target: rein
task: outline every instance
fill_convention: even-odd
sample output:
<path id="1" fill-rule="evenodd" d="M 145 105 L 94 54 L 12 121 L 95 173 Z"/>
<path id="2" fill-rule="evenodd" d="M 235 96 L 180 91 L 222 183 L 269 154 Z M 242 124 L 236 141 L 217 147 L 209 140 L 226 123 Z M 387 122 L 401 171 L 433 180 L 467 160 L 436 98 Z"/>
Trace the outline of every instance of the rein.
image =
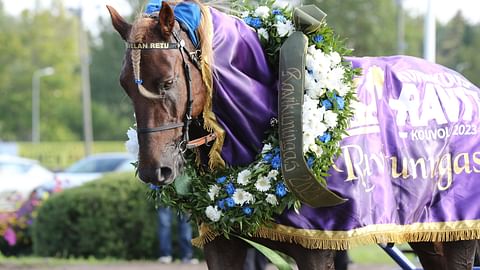
<path id="1" fill-rule="evenodd" d="M 179 37 L 178 32 L 173 32 L 173 36 L 176 42 L 139 43 L 128 43 L 126 48 L 137 49 L 160 49 L 164 50 L 175 49 L 179 49 L 182 58 L 183 68 L 185 76 L 187 89 L 187 97 L 186 110 L 183 123 L 175 123 L 165 124 L 158 127 L 137 128 L 137 134 L 146 134 L 164 131 L 183 127 L 183 138 L 179 145 L 182 151 L 195 148 L 205 144 L 206 145 L 217 138 L 215 133 L 211 133 L 196 139 L 189 141 L 189 127 L 192 121 L 192 108 L 193 104 L 192 89 L 192 83 L 190 67 L 186 60 L 185 53 L 198 70 L 201 71 L 201 68 L 199 59 L 201 54 L 201 50 L 195 50 L 194 52 L 190 52 L 185 46 L 185 41 Z M 142 84 L 144 82 L 137 77 L 134 81 L 138 84 Z"/>

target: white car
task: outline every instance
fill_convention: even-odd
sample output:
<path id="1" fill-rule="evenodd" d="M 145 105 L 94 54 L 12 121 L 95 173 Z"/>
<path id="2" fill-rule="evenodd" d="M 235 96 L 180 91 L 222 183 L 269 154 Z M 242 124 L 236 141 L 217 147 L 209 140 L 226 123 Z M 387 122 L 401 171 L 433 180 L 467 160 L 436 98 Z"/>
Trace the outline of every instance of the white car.
<path id="1" fill-rule="evenodd" d="M 100 153 L 91 155 L 76 162 L 63 171 L 56 174 L 55 176 L 62 184 L 62 188 L 68 188 L 78 186 L 84 183 L 100 178 L 107 173 L 116 172 L 125 172 L 129 171 L 133 172 L 136 168 L 131 164 L 136 161 L 136 158 L 127 153 Z"/>
<path id="2" fill-rule="evenodd" d="M 44 183 L 54 181 L 54 173 L 41 165 L 38 161 L 10 155 L 0 155 L 0 212 L 5 211 L 14 211 L 18 207 L 20 203 L 27 199 L 31 192 L 36 188 Z"/>

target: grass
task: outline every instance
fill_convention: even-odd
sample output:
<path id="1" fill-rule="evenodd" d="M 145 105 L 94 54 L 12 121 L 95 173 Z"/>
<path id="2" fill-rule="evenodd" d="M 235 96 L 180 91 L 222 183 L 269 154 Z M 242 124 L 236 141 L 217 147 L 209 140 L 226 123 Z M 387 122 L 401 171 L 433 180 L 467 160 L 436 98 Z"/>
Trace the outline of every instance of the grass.
<path id="1" fill-rule="evenodd" d="M 46 258 L 30 256 L 8 257 L 4 256 L 0 254 L 0 258 L 1 264 L 5 264 L 14 265 L 22 267 L 33 266 L 48 266 L 53 267 L 57 266 L 85 264 L 90 265 L 108 264 L 117 263 L 123 263 L 123 261 L 116 259 L 101 259 L 89 258 L 85 259 L 73 258 L 66 259 L 56 258 Z"/>
<path id="2" fill-rule="evenodd" d="M 356 264 L 376 264 L 395 265 L 395 263 L 386 252 L 377 245 L 368 245 L 354 248 L 349 251 L 349 255 L 351 260 Z M 413 254 L 409 253 L 404 253 L 409 260 L 415 264 L 418 264 L 417 260 Z M 408 244 L 396 244 L 395 246 L 401 250 L 410 249 Z"/>
<path id="3" fill-rule="evenodd" d="M 0 252 L 0 265 L 5 264 L 13 265 L 22 267 L 31 266 L 56 267 L 54 266 L 86 264 L 91 265 L 125 263 L 126 261 L 111 258 L 107 259 L 96 259 L 92 257 L 86 259 L 72 258 L 68 259 L 52 258 L 45 258 L 29 256 L 22 257 L 9 257 L 3 256 Z M 390 258 L 386 252 L 376 245 L 370 245 L 353 248 L 349 252 L 350 259 L 354 264 L 367 265 L 395 265 L 395 262 Z M 416 258 L 411 254 L 406 254 L 407 258 L 412 262 L 418 265 Z M 400 245 L 396 245 L 400 250 L 409 249 L 408 244 L 402 244 Z"/>

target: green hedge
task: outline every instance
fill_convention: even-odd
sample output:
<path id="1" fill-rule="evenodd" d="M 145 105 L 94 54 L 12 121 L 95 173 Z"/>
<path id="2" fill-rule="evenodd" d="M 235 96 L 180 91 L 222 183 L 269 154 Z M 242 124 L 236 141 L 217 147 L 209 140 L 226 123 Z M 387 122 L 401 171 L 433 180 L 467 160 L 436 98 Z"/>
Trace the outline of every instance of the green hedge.
<path id="1" fill-rule="evenodd" d="M 85 147 L 84 142 L 41 142 L 39 143 L 23 142 L 18 143 L 18 153 L 20 156 L 39 160 L 41 164 L 53 170 L 59 170 L 63 169 L 82 158 L 85 157 Z M 124 141 L 95 141 L 93 144 L 93 153 L 108 152 L 125 152 Z"/>
<path id="2" fill-rule="evenodd" d="M 104 258 L 109 257 L 127 259 L 155 258 L 157 254 L 157 216 L 152 202 L 146 199 L 147 187 L 133 179 L 132 173 L 111 175 L 99 180 L 54 195 L 41 206 L 33 225 L 32 238 L 34 253 L 39 256 L 70 257 L 89 257 Z"/>

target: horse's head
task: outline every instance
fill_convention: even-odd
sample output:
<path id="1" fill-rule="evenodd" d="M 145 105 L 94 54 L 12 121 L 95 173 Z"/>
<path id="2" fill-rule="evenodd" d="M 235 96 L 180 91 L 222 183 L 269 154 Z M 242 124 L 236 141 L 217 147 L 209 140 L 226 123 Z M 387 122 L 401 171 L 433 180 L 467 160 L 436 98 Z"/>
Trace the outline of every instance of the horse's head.
<path id="1" fill-rule="evenodd" d="M 160 11 L 154 15 L 140 17 L 132 24 L 125 21 L 114 8 L 107 6 L 110 13 L 113 26 L 116 30 L 127 43 L 127 47 L 120 78 L 120 83 L 133 103 L 136 120 L 139 146 L 139 156 L 138 171 L 140 179 L 145 182 L 157 185 L 169 184 L 180 174 L 183 168 L 184 160 L 182 154 L 185 149 L 188 138 L 188 127 L 190 120 L 201 113 L 206 99 L 206 93 L 200 70 L 196 66 L 196 49 L 187 34 L 180 26 L 176 20 L 172 8 L 164 1 Z"/>

